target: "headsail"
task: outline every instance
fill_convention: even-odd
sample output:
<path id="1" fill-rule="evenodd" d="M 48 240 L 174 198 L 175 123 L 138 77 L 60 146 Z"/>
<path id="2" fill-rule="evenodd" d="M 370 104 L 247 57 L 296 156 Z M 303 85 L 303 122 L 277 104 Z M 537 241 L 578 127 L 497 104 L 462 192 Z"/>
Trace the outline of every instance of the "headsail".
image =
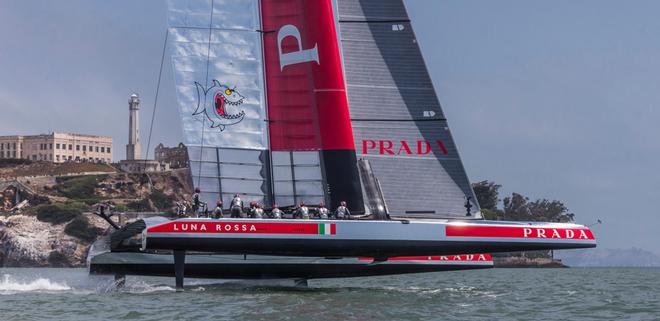
<path id="1" fill-rule="evenodd" d="M 168 0 L 170 50 L 175 78 L 176 90 L 183 127 L 185 144 L 189 147 L 190 166 L 195 186 L 201 187 L 203 201 L 213 202 L 221 197 L 227 204 L 235 192 L 245 195 L 250 199 L 268 203 L 270 194 L 268 142 L 263 80 L 262 43 L 260 29 L 258 0 L 190 0 L 184 1 Z"/>
<path id="2" fill-rule="evenodd" d="M 375 175 L 380 182 L 391 215 L 402 217 L 466 217 L 466 200 L 471 202 L 472 217 L 478 216 L 478 206 L 427 70 L 407 13 L 402 0 L 337 0 L 339 16 L 340 36 L 347 79 L 347 88 L 353 129 L 358 157 L 369 161 Z"/>

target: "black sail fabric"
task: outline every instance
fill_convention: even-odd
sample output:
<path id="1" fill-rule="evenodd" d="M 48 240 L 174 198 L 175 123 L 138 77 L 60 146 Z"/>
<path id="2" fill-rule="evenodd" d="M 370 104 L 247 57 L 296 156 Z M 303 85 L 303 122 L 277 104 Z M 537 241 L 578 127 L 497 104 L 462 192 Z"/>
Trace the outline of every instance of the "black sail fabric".
<path id="1" fill-rule="evenodd" d="M 346 72 L 349 105 L 358 158 L 368 160 L 380 183 L 391 217 L 422 218 L 465 218 L 467 214 L 466 201 L 470 203 L 470 218 L 480 218 L 479 208 L 429 75 L 402 0 L 338 0 L 340 36 L 344 65 Z"/>

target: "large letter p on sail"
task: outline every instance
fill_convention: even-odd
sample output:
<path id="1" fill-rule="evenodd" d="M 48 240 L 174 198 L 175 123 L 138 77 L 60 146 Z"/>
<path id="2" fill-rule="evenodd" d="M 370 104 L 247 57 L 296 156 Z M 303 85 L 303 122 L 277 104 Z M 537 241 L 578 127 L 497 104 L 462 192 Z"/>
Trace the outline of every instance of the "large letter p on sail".
<path id="1" fill-rule="evenodd" d="M 281 71 L 287 66 L 301 63 L 314 61 L 318 64 L 320 64 L 319 60 L 317 44 L 314 45 L 314 48 L 305 50 L 302 49 L 302 41 L 299 29 L 293 25 L 284 25 L 278 32 L 278 45 Z M 283 53 L 283 40 L 290 36 L 294 37 L 297 41 L 298 50 L 287 53 Z"/>

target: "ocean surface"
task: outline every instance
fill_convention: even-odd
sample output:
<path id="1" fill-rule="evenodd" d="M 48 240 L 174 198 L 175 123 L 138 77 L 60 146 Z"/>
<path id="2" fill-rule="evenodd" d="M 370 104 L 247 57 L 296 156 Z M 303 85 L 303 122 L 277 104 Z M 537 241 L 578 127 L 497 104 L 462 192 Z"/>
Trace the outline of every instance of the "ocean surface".
<path id="1" fill-rule="evenodd" d="M 111 277 L 90 277 L 85 269 L 0 269 L 0 320 L 272 320 L 629 320 L 660 320 L 660 268 L 644 268 L 501 269 L 436 273 L 386 277 L 319 280 L 312 280 L 307 288 L 298 288 L 286 282 L 280 285 L 186 279 L 187 284 L 184 292 L 175 292 L 172 278 L 129 277 L 125 288 L 117 290 Z"/>

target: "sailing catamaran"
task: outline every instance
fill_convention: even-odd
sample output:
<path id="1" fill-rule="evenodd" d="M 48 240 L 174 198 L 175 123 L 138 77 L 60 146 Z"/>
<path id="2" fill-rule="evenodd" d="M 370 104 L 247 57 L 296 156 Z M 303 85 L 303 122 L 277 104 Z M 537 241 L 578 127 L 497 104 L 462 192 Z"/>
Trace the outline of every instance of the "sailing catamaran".
<path id="1" fill-rule="evenodd" d="M 190 251 L 249 257 L 259 260 L 273 255 L 283 262 L 306 262 L 315 257 L 322 268 L 329 258 L 339 258 L 350 265 L 367 256 L 374 260 L 356 269 L 391 264 L 395 258 L 417 257 L 527 250 L 583 248 L 597 245 L 590 229 L 578 224 L 501 222 L 484 221 L 433 86 L 402 0 L 235 0 L 230 3 L 220 0 L 170 0 L 168 37 L 178 102 L 193 180 L 204 202 L 230 204 L 234 195 L 266 205 L 293 208 L 302 201 L 311 204 L 325 203 L 335 208 L 344 200 L 360 220 L 300 220 L 208 219 L 198 218 L 144 222 L 138 253 L 168 252 L 169 269 L 175 264 L 178 285 L 189 272 Z M 267 272 L 263 275 L 287 277 L 292 275 Z M 356 276 L 348 271 L 333 276 Z"/>

